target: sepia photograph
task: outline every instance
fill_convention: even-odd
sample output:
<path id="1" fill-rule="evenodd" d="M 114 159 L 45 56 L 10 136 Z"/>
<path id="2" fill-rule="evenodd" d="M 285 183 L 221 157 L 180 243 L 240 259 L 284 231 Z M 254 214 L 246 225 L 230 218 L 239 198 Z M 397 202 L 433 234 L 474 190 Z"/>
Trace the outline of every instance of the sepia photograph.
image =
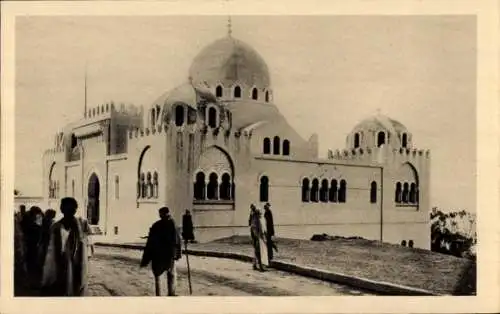
<path id="1" fill-rule="evenodd" d="M 94 297 L 213 297 L 424 296 L 477 296 L 480 266 L 477 261 L 478 231 L 478 17 L 472 14 L 446 15 L 376 15 L 236 14 L 229 11 L 225 14 L 120 15 L 114 14 L 17 15 L 14 20 L 13 105 L 13 187 L 11 208 L 3 208 L 3 219 L 9 214 L 9 240 L 13 298 Z"/>

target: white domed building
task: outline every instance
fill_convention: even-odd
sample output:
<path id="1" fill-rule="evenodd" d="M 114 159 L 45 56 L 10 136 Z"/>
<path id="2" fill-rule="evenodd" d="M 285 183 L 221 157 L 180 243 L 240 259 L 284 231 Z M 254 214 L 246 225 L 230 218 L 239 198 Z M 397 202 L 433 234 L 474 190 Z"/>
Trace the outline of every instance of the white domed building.
<path id="1" fill-rule="evenodd" d="M 198 240 L 205 241 L 237 234 L 248 234 L 249 205 L 253 203 L 260 207 L 267 201 L 272 204 L 277 233 L 279 237 L 309 238 L 316 233 L 345 236 L 356 236 L 398 244 L 412 240 L 416 247 L 430 248 L 429 209 L 429 152 L 415 149 L 412 144 L 412 135 L 401 123 L 380 114 L 369 118 L 356 125 L 348 136 L 345 150 L 330 151 L 327 158 L 318 158 L 318 140 L 316 134 L 307 140 L 302 138 L 287 121 L 273 102 L 274 93 L 268 68 L 262 57 L 249 45 L 229 35 L 207 46 L 194 58 L 185 82 L 165 93 L 146 109 L 109 103 L 89 109 L 81 120 L 67 126 L 55 137 L 55 146 L 44 154 L 44 190 L 48 205 L 56 209 L 62 196 L 73 196 L 79 201 L 81 214 L 103 231 L 105 237 L 121 241 L 134 241 L 147 234 L 149 226 L 158 218 L 158 207 L 168 206 L 179 224 L 186 208 L 192 211 Z"/>

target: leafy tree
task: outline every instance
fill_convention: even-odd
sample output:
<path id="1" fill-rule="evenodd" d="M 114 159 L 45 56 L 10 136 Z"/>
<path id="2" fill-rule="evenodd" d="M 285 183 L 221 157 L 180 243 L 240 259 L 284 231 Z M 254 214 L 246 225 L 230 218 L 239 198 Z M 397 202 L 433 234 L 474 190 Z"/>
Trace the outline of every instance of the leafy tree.
<path id="1" fill-rule="evenodd" d="M 477 242 L 475 229 L 476 227 L 476 218 L 475 214 L 462 210 L 445 213 L 434 206 L 430 213 L 431 225 L 431 250 L 437 252 L 454 255 L 459 257 L 468 256 L 474 258 L 475 254 L 470 251 Z"/>

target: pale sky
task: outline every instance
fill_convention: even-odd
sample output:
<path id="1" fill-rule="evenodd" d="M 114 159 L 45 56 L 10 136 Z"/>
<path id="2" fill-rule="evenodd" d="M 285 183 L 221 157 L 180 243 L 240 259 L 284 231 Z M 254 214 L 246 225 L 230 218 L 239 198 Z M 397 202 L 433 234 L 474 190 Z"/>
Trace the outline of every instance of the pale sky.
<path id="1" fill-rule="evenodd" d="M 447 210 L 456 209 L 476 210 L 476 30 L 474 17 L 307 16 L 232 16 L 233 36 L 248 43 L 257 50 L 266 61 L 270 71 L 275 103 L 294 128 L 307 140 L 312 133 L 319 134 L 320 154 L 326 158 L 326 150 L 345 148 L 345 138 L 357 122 L 376 113 L 377 109 L 404 124 L 412 134 L 415 146 L 420 149 L 430 149 L 432 158 L 431 205 Z M 16 177 L 15 186 L 26 196 L 42 196 L 42 172 L 41 163 L 43 151 L 53 145 L 53 137 L 60 127 L 82 117 L 84 105 L 84 68 L 87 61 L 89 107 L 111 101 L 148 106 L 161 94 L 186 81 L 191 62 L 202 47 L 227 34 L 227 16 L 150 16 L 140 17 L 18 17 L 16 28 Z"/>

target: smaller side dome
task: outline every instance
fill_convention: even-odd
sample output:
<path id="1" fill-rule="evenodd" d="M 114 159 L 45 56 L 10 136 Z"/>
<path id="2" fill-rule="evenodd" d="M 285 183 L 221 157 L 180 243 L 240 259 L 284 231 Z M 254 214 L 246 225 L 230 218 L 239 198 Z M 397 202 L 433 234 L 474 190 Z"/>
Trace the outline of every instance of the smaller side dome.
<path id="1" fill-rule="evenodd" d="M 230 115 L 225 107 L 217 101 L 216 97 L 208 88 L 195 86 L 190 83 L 185 83 L 165 93 L 155 100 L 151 108 L 150 113 L 146 121 L 146 125 L 150 125 L 154 128 L 158 126 L 162 121 L 173 121 L 176 126 L 180 127 L 186 124 L 193 124 L 199 122 L 208 125 L 212 128 L 222 126 L 227 130 L 230 125 Z"/>
<path id="2" fill-rule="evenodd" d="M 363 120 L 355 126 L 347 138 L 347 148 L 351 149 L 371 147 L 379 147 L 388 145 L 394 148 L 406 148 L 411 146 L 411 135 L 407 128 L 400 122 L 382 114 L 378 114 Z"/>
<path id="3" fill-rule="evenodd" d="M 159 105 L 165 109 L 170 107 L 177 103 L 182 103 L 192 107 L 196 109 L 196 105 L 198 101 L 198 97 L 196 89 L 189 83 L 185 83 L 163 94 L 153 102 L 153 106 Z"/>

